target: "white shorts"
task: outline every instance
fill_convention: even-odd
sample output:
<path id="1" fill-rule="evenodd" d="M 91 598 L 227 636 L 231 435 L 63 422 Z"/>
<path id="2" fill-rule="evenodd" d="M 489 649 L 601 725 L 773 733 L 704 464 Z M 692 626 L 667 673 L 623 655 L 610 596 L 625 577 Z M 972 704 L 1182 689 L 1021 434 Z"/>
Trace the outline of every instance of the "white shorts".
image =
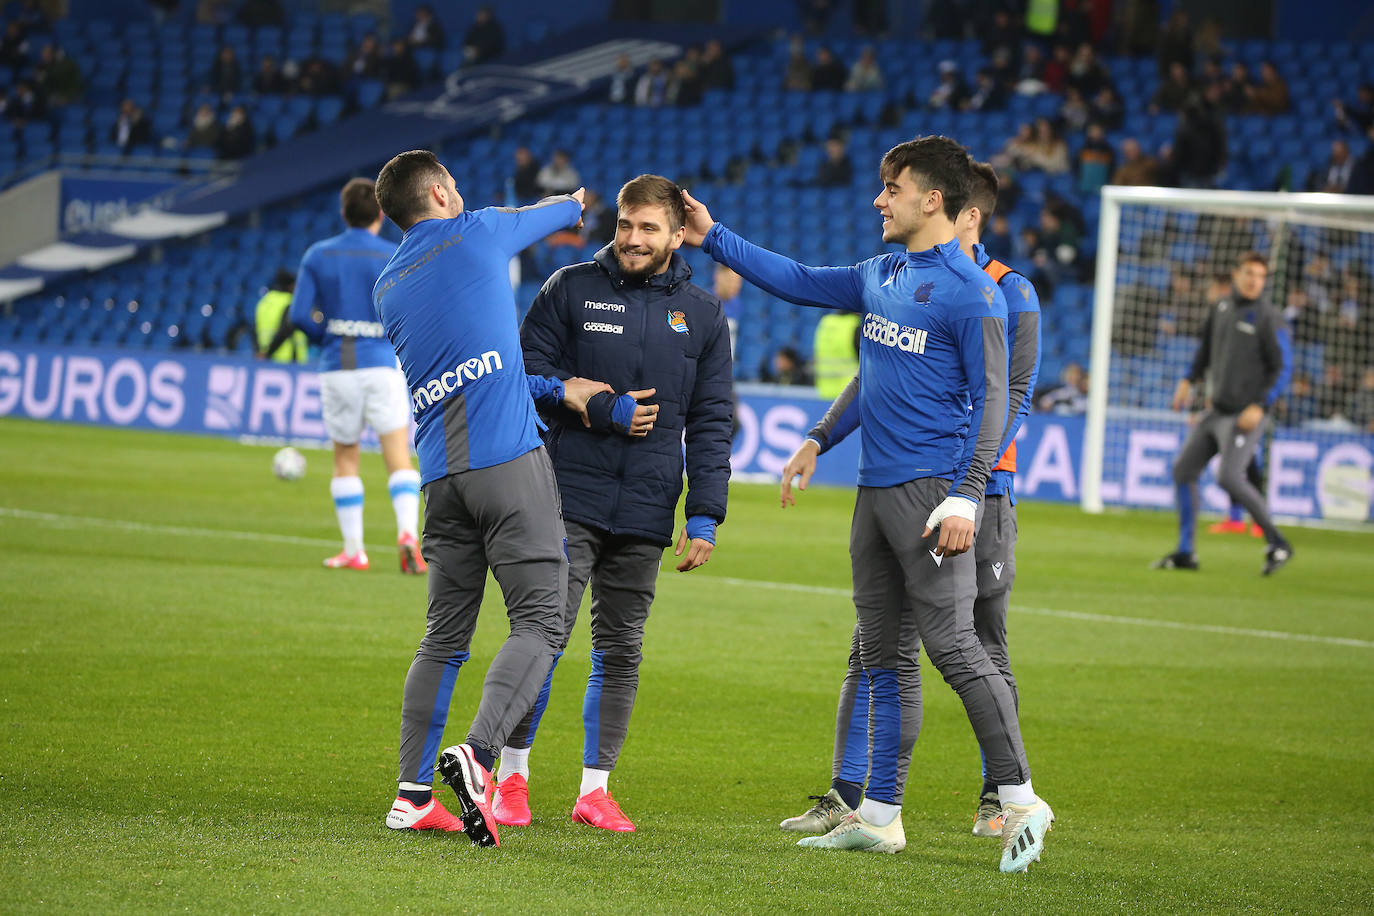
<path id="1" fill-rule="evenodd" d="M 319 376 L 323 421 L 328 435 L 332 442 L 343 445 L 352 445 L 359 442 L 365 423 L 380 435 L 407 427 L 410 421 L 410 397 L 403 374 L 398 368 L 374 367 L 361 369 L 322 372 Z"/>

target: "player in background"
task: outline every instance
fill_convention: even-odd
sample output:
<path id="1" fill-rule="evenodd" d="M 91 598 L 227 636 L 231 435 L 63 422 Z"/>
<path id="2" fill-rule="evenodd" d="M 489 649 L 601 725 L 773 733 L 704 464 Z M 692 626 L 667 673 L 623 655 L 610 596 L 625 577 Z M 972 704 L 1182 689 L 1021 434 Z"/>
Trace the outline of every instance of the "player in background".
<path id="1" fill-rule="evenodd" d="M 1039 857 L 1054 814 L 1033 790 L 1012 693 L 977 638 L 971 613 L 977 590 L 972 542 L 978 505 L 998 456 L 1007 418 L 1006 302 L 1001 290 L 959 249 L 954 223 L 969 197 L 968 152 L 947 137 L 927 137 L 894 146 L 883 158 L 880 172 L 883 188 L 873 202 L 883 219 L 883 241 L 904 245 L 906 253 L 879 256 L 852 267 L 811 268 L 748 243 L 712 219 L 705 206 L 687 194 L 687 240 L 765 290 L 794 303 L 864 313 L 860 360 L 861 460 L 850 546 L 862 663 L 869 678 L 874 729 L 867 797 L 828 834 L 799 841 L 807 847 L 895 852 L 905 848 L 897 791 L 901 712 L 898 685 L 903 617 L 911 618 L 936 667 L 961 697 L 1004 808 L 1001 871 L 1018 873 Z"/>
<path id="2" fill-rule="evenodd" d="M 341 189 L 341 209 L 346 231 L 309 247 L 302 259 L 288 316 L 264 350 L 270 354 L 297 328 L 320 344 L 319 375 L 323 422 L 333 446 L 333 475 L 330 488 L 343 541 L 342 552 L 323 561 L 328 568 L 364 570 L 370 566 L 363 538 L 364 485 L 360 476 L 359 441 L 366 423 L 377 433 L 388 476 L 388 489 L 395 515 L 401 572 L 418 574 L 426 570 L 417 539 L 420 479 L 411 462 L 409 442 L 410 402 L 395 353 L 372 306 L 372 288 L 396 246 L 378 237 L 383 218 L 371 179 L 353 178 Z"/>
<path id="3" fill-rule="evenodd" d="M 990 474 L 974 544 L 978 593 L 973 605 L 973 623 L 979 640 L 1020 706 L 1016 683 L 1010 667 L 1006 625 L 1010 593 L 1015 577 L 1015 547 L 1018 529 L 1015 504 L 1016 435 L 1029 410 L 1040 363 L 1040 310 L 1038 296 L 1028 279 L 988 255 L 979 239 L 997 204 L 998 179 L 991 165 L 973 161 L 969 203 L 955 222 L 961 249 L 998 283 L 1008 303 L 1007 348 L 1009 355 L 1009 408 L 1001 458 Z M 781 828 L 806 833 L 827 833 L 860 804 L 869 771 L 869 686 L 860 661 L 859 630 L 855 628 L 837 710 L 831 788 L 805 814 L 782 821 Z M 816 469 L 818 456 L 838 444 L 858 423 L 856 402 L 861 379 L 857 374 L 783 468 L 780 494 L 782 507 L 794 504 L 792 481 L 797 476 L 804 491 Z M 901 801 L 912 749 L 921 726 L 922 712 L 919 659 L 920 643 L 908 612 L 904 619 L 898 676 L 898 694 L 902 710 L 896 799 Z M 984 760 L 982 788 L 973 826 L 975 836 L 1000 837 L 1003 816 L 996 786 L 988 778 Z"/>
<path id="4" fill-rule="evenodd" d="M 685 235 L 682 195 L 675 183 L 656 175 L 640 175 L 620 188 L 615 238 L 590 261 L 558 269 L 541 289 L 523 323 L 521 334 L 526 370 L 536 375 L 593 377 L 607 382 L 617 391 L 595 395 L 588 404 L 589 427 L 564 410 L 553 411 L 547 440 L 562 499 L 570 569 L 559 658 L 574 628 L 585 587 L 591 587 L 591 667 L 583 702 L 584 747 L 582 776 L 572 820 L 603 829 L 628 832 L 636 829 L 609 791 L 609 778 L 619 759 L 636 696 L 643 639 L 664 548 L 673 543 L 675 509 L 687 474 L 686 521 L 677 542 L 680 573 L 699 567 L 712 555 L 716 526 L 725 519 L 730 469 L 732 402 L 732 364 L 727 321 L 716 297 L 691 283 L 691 269 L 677 251 Z M 529 753 L 552 686 L 552 668 L 535 705 L 515 729 L 502 750 L 494 814 L 501 825 L 527 825 L 532 820 L 528 801 Z"/>
<path id="5" fill-rule="evenodd" d="M 1269 268 L 1264 257 L 1254 251 L 1241 255 L 1232 274 L 1233 293 L 1215 303 L 1209 311 L 1190 371 L 1177 385 L 1172 402 L 1174 410 L 1185 410 L 1193 400 L 1193 386 L 1205 381 L 1204 411 L 1186 438 L 1172 468 L 1179 508 L 1179 540 L 1175 551 L 1154 562 L 1155 569 L 1198 569 L 1194 549 L 1199 477 L 1214 454 L 1221 453 L 1218 482 L 1231 498 L 1239 502 L 1263 530 L 1268 545 L 1262 575 L 1270 575 L 1290 560 L 1294 549 L 1273 523 L 1262 495 L 1246 478 L 1246 467 L 1265 432 L 1266 412 L 1277 395 L 1277 384 L 1285 365 L 1281 330 L 1284 323 L 1281 314 L 1263 296 Z"/>
<path id="6" fill-rule="evenodd" d="M 304 363 L 308 361 L 308 340 L 302 332 L 289 330 L 283 335 L 282 343 L 269 350 L 264 348 L 269 346 L 284 322 L 289 322 L 288 314 L 295 286 L 295 276 L 288 269 L 278 269 L 269 288 L 260 299 L 254 308 L 254 322 L 256 355 L 260 358 L 282 363 Z"/>
<path id="7" fill-rule="evenodd" d="M 423 550 L 429 569 L 426 631 L 408 672 L 403 693 L 398 795 L 386 820 L 391 829 L 463 829 L 476 845 L 500 845 L 490 807 L 490 770 L 511 729 L 534 702 L 559 645 L 568 568 L 558 494 L 531 394 L 584 413 L 588 397 L 606 386 L 579 379 L 542 380 L 525 376 L 508 265 L 513 256 L 539 239 L 580 222 L 582 192 L 547 199 L 529 208 L 465 211 L 452 177 L 431 151 L 399 153 L 380 172 L 375 189 L 382 209 L 406 234 L 378 279 L 373 296 L 377 313 L 402 365 L 417 423 L 416 442 L 426 500 Z M 461 824 L 432 796 L 432 781 L 456 678 L 467 657 L 489 568 L 502 589 L 511 632 L 488 668 L 478 709 L 465 743 L 444 749 L 437 766 L 459 799 Z"/>

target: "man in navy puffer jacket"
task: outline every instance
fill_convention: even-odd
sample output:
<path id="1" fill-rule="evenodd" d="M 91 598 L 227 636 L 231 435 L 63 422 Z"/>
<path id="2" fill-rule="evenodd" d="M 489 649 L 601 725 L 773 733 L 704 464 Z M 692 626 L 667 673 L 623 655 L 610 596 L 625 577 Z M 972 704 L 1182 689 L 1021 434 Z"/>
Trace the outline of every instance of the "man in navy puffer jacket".
<path id="1" fill-rule="evenodd" d="M 596 377 L 624 394 L 603 393 L 589 400 L 587 421 L 561 408 L 550 416 L 546 439 L 561 493 L 570 565 L 564 636 L 565 647 L 588 581 L 592 590 L 592 666 L 584 699 L 584 770 L 573 820 L 605 829 L 631 831 L 635 828 L 606 789 L 624 740 L 637 688 L 642 641 L 663 549 L 671 543 L 684 466 L 687 474 L 686 523 L 677 542 L 680 572 L 705 564 L 713 548 L 716 526 L 725 520 L 732 430 L 732 363 L 727 322 L 718 299 L 690 283 L 691 269 L 676 251 L 684 239 L 685 210 L 678 186 L 660 176 L 640 175 L 620 189 L 616 238 L 589 261 L 560 269 L 544 284 L 520 330 L 526 371 L 535 376 Z M 551 688 L 552 670 L 532 710 L 515 728 L 502 752 L 493 815 L 501 824 L 529 824 L 528 755 Z"/>

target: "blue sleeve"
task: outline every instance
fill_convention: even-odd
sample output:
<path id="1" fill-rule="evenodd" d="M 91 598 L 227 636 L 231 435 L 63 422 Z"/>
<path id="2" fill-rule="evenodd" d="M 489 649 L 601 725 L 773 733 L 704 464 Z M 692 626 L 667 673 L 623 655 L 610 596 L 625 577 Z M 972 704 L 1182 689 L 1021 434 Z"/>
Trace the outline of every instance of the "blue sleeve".
<path id="1" fill-rule="evenodd" d="M 307 335 L 312 341 L 319 342 L 323 336 L 323 328 L 312 316 L 318 295 L 312 251 L 307 251 L 302 259 L 297 273 L 295 289 L 289 311 L 289 319 L 293 325 Z"/>
<path id="2" fill-rule="evenodd" d="M 575 226 L 581 217 L 581 207 L 576 200 L 566 194 L 547 198 L 529 206 L 520 208 L 486 208 L 475 213 L 493 230 L 499 248 L 509 256 L 513 256 L 538 241 L 559 230 Z"/>
<path id="3" fill-rule="evenodd" d="M 989 281 L 984 285 L 969 282 L 963 292 L 963 299 L 953 310 L 951 327 L 958 349 L 959 366 L 969 397 L 971 408 L 967 435 L 975 441 L 966 443 L 949 492 L 977 503 L 982 496 L 989 476 L 1001 453 L 999 449 L 1006 421 L 1008 400 L 1007 385 L 1008 363 L 1006 344 L 1006 303 L 1002 291 Z"/>
<path id="4" fill-rule="evenodd" d="M 526 378 L 530 394 L 537 406 L 544 407 L 556 407 L 562 403 L 564 396 L 564 386 L 562 380 L 558 378 L 527 374 Z"/>
<path id="5" fill-rule="evenodd" d="M 770 293 L 798 305 L 863 312 L 863 271 L 858 267 L 809 267 L 746 241 L 717 222 L 703 239 L 702 250 L 718 262 L 732 268 L 748 281 Z"/>
<path id="6" fill-rule="evenodd" d="M 1287 390 L 1290 384 L 1293 372 L 1292 334 L 1286 320 L 1281 319 L 1277 322 L 1276 335 L 1282 360 L 1282 364 L 1275 382 L 1268 393 L 1264 402 L 1266 410 L 1274 404 Z"/>

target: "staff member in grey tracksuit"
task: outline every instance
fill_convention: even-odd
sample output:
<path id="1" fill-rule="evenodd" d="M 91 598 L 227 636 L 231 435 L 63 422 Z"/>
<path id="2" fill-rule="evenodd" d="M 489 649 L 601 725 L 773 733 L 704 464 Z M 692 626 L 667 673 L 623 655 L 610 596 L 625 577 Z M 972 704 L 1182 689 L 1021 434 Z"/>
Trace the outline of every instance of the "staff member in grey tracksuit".
<path id="1" fill-rule="evenodd" d="M 686 523 L 678 540 L 679 572 L 705 564 L 713 549 L 716 525 L 725 519 L 733 409 L 729 327 L 718 299 L 690 283 L 691 269 L 676 250 L 684 239 L 685 209 L 680 189 L 664 177 L 641 174 L 619 190 L 616 238 L 587 262 L 559 269 L 544 285 L 525 320 L 521 335 L 526 369 L 535 375 L 564 378 L 592 371 L 621 394 L 600 394 L 589 400 L 585 424 L 570 411 L 552 412 L 546 438 L 561 495 L 570 568 L 561 644 L 566 647 L 586 585 L 591 587 L 592 664 L 583 704 L 584 746 L 582 783 L 573 813 L 574 821 L 609 830 L 632 831 L 634 826 L 608 792 L 608 780 L 624 741 L 636 693 L 642 641 L 664 547 L 671 545 L 684 468 L 687 474 Z M 548 698 L 552 670 L 532 710 L 514 729 L 502 751 L 494 813 L 499 824 L 528 825 L 528 754 Z"/>
<path id="2" fill-rule="evenodd" d="M 1264 497 L 1247 479 L 1246 468 L 1264 435 L 1266 412 L 1277 393 L 1275 383 L 1284 367 L 1281 313 L 1262 297 L 1268 271 L 1267 259 L 1255 252 L 1247 252 L 1240 257 L 1232 274 L 1233 294 L 1218 301 L 1211 309 L 1202 330 L 1200 344 L 1188 376 L 1179 382 L 1173 398 L 1173 409 L 1184 410 L 1192 400 L 1194 384 L 1205 381 L 1205 409 L 1182 446 L 1173 468 L 1179 511 L 1180 536 L 1176 551 L 1158 560 L 1153 566 L 1164 569 L 1198 569 L 1194 549 L 1199 477 L 1214 454 L 1220 453 L 1219 483 L 1229 496 L 1247 510 L 1263 531 L 1268 545 L 1262 574 L 1271 574 L 1291 559 L 1293 548 L 1272 522 Z"/>

